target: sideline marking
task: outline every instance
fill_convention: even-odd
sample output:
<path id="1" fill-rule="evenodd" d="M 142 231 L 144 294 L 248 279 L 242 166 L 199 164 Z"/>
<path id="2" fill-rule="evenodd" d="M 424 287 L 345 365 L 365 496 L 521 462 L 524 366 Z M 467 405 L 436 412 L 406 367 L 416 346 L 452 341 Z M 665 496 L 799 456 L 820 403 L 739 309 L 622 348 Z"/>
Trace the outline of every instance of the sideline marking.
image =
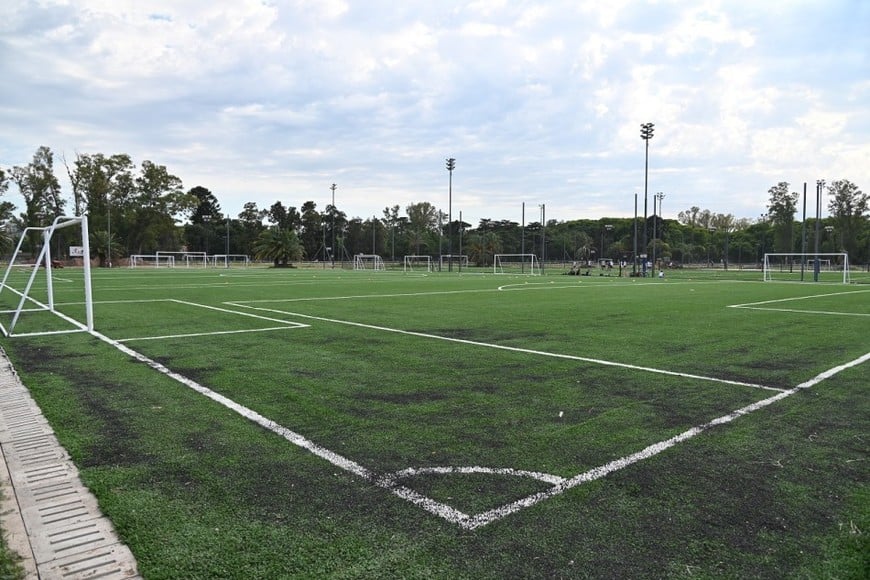
<path id="1" fill-rule="evenodd" d="M 243 312 L 176 299 L 153 299 L 149 300 L 102 302 L 100 303 L 117 303 L 140 302 L 148 303 L 155 302 L 172 302 L 188 306 L 192 306 L 220 312 L 238 315 L 281 324 L 283 326 L 254 329 L 247 329 L 205 332 L 155 336 L 135 337 L 117 340 L 121 342 L 142 341 L 220 335 L 260 332 L 302 328 L 306 328 L 310 325 L 293 321 L 289 321 Z"/>
<path id="2" fill-rule="evenodd" d="M 688 430 L 669 439 L 650 445 L 638 452 L 620 458 L 567 479 L 558 476 L 506 468 L 460 467 L 408 469 L 381 476 L 354 461 L 317 444 L 301 435 L 218 393 L 180 374 L 134 350 L 98 332 L 93 335 L 131 357 L 222 405 L 255 423 L 338 467 L 356 475 L 464 529 L 473 530 L 496 521 L 516 512 L 561 494 L 576 486 L 602 478 L 611 473 L 658 454 L 715 426 L 726 424 L 741 416 L 770 405 L 803 389 L 807 389 L 845 370 L 870 360 L 870 353 L 828 370 L 793 388 L 739 409 Z M 531 477 L 554 484 L 550 490 L 531 495 L 506 505 L 472 516 L 429 498 L 405 486 L 396 485 L 397 479 L 428 473 L 490 473 Z"/>
<path id="3" fill-rule="evenodd" d="M 253 306 L 240 302 L 227 302 L 226 304 L 243 308 L 249 308 L 255 310 L 289 315 L 306 319 L 315 320 L 413 336 L 509 351 L 591 363 L 606 366 L 636 370 L 677 377 L 707 381 L 779 392 L 784 392 L 784 389 L 746 382 L 704 376 L 630 364 L 578 356 L 488 343 L 405 330 L 327 318 Z"/>
<path id="4" fill-rule="evenodd" d="M 742 304 L 728 305 L 728 308 L 756 310 L 762 311 L 785 312 L 804 314 L 814 314 L 857 317 L 869 317 L 870 313 L 856 313 L 829 311 L 807 310 L 788 308 L 762 307 L 763 305 L 812 299 L 863 293 L 870 292 L 870 290 L 857 290 L 853 291 L 838 292 L 805 296 L 794 297 L 762 301 Z"/>
<path id="5" fill-rule="evenodd" d="M 233 330 L 227 331 L 217 331 L 197 333 L 180 334 L 156 336 L 138 337 L 123 339 L 118 339 L 118 342 L 123 343 L 138 341 L 143 341 L 182 338 L 222 335 L 263 332 L 281 330 L 289 330 L 307 327 L 310 325 L 288 326 L 273 327 L 254 329 Z"/>

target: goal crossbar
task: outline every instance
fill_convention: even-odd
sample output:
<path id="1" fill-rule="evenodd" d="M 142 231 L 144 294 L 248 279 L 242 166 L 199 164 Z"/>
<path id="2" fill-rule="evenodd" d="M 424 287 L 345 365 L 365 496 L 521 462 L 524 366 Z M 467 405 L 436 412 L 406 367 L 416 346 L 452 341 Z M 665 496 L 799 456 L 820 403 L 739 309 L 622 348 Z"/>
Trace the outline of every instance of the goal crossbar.
<path id="1" fill-rule="evenodd" d="M 844 252 L 824 253 L 774 253 L 764 253 L 763 266 L 763 281 L 772 281 L 776 273 L 784 271 L 785 266 L 789 267 L 789 273 L 794 274 L 794 267 L 800 268 L 801 274 L 805 273 L 805 268 L 810 267 L 813 279 L 817 281 L 822 262 L 829 266 L 827 272 L 839 274 L 840 269 L 842 269 L 842 283 L 846 284 L 850 283 L 850 271 L 848 257 L 848 253 Z"/>
<path id="2" fill-rule="evenodd" d="M 493 262 L 493 272 L 497 274 L 502 273 L 515 273 L 534 275 L 541 275 L 541 269 L 540 262 L 535 254 L 495 254 Z"/>
<path id="3" fill-rule="evenodd" d="M 21 298 L 14 309 L 2 312 L 13 315 L 8 328 L 0 322 L 0 329 L 5 337 L 18 336 L 31 336 L 86 331 L 91 333 L 94 327 L 93 318 L 93 306 L 90 264 L 90 252 L 87 216 L 57 216 L 50 226 L 25 228 L 0 282 L 0 293 L 7 290 Z M 57 230 L 77 225 L 81 225 L 85 303 L 85 322 L 83 323 L 55 309 L 52 273 L 51 239 Z M 18 290 L 8 284 L 10 274 L 20 253 L 24 242 L 29 232 L 41 232 L 43 239 L 42 247 L 23 290 Z M 74 326 L 72 330 L 47 331 L 17 334 L 12 334 L 22 312 L 48 311 Z M 46 278 L 46 302 L 42 302 L 32 297 L 31 290 L 42 265 Z M 24 308 L 26 303 L 33 304 L 35 308 Z"/>

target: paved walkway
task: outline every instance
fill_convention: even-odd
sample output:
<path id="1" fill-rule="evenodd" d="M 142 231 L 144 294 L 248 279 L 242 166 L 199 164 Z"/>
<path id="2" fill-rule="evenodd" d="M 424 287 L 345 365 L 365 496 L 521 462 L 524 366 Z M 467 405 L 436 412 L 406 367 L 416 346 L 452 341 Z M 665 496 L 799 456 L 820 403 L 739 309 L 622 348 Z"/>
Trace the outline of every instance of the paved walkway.
<path id="1" fill-rule="evenodd" d="M 80 481 L 77 470 L 66 452 L 59 444 L 51 428 L 0 347 L 0 493 L 0 523 L 10 549 L 21 556 L 28 578 L 51 579 L 70 579 L 101 578 L 116 579 L 139 578 L 135 560 L 131 552 L 118 538 L 111 523 L 99 510 L 96 499 Z"/>

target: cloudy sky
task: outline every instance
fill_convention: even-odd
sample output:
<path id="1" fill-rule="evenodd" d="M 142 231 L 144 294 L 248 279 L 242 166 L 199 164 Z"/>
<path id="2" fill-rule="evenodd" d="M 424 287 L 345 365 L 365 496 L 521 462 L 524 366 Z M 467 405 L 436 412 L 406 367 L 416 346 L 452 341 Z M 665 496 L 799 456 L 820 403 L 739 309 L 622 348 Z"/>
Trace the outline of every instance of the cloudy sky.
<path id="1" fill-rule="evenodd" d="M 212 190 L 226 212 L 236 215 L 248 200 L 265 209 L 277 200 L 294 207 L 313 199 L 322 210 L 331 200 L 330 184 L 336 183 L 335 204 L 352 217 L 380 216 L 384 207 L 426 200 L 476 226 L 480 218 L 520 220 L 523 201 L 528 222 L 536 220 L 544 203 L 548 220 L 633 216 L 635 192 L 643 209 L 645 151 L 639 124 L 656 123 L 649 149 L 649 213 L 654 192 L 663 192 L 665 218 L 693 206 L 755 219 L 765 211 L 768 188 L 783 180 L 814 193 L 816 179 L 850 179 L 867 192 L 870 182 L 870 0 L 480 0 L 471 2 L 396 0 L 3 0 L 0 10 L 0 168 L 26 164 L 41 144 L 72 161 L 77 153 L 128 153 L 138 165 L 146 159 L 165 166 L 190 188 L 200 184 Z M 452 208 L 448 208 L 447 157 L 454 157 Z M 16 202 L 13 186 L 6 198 Z"/>

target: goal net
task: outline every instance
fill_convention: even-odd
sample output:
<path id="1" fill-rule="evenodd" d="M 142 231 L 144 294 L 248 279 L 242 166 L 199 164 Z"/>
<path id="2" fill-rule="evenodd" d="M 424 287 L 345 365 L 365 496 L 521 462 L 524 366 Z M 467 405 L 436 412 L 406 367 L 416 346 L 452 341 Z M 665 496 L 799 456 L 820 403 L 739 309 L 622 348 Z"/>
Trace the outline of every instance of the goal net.
<path id="1" fill-rule="evenodd" d="M 189 252 L 163 251 L 157 251 L 155 255 L 156 257 L 156 265 L 160 266 L 161 258 L 165 263 L 168 257 L 172 257 L 173 261 L 173 265 L 177 262 L 182 263 L 188 268 L 192 266 L 201 267 L 205 267 L 209 264 L 206 252 L 193 251 Z"/>
<path id="2" fill-rule="evenodd" d="M 432 272 L 433 268 L 431 256 L 427 255 L 406 255 L 404 258 L 403 272 L 408 272 L 421 271 Z"/>
<path id="3" fill-rule="evenodd" d="M 93 311 L 88 224 L 86 216 L 58 216 L 50 226 L 25 228 L 4 273 L 0 287 L 0 329 L 4 336 L 36 336 L 52 334 L 93 331 Z M 52 254 L 52 241 L 56 239 L 56 231 L 68 228 L 73 231 L 62 238 L 80 245 L 82 260 L 82 271 L 67 271 L 62 278 L 54 275 L 54 269 L 63 267 L 57 256 Z M 23 249 L 27 240 L 31 241 L 38 254 L 34 262 L 25 259 Z M 64 297 L 63 303 L 58 303 L 56 294 Z M 55 242 L 56 252 L 61 250 Z"/>
<path id="4" fill-rule="evenodd" d="M 217 254 L 212 257 L 215 267 L 229 268 L 234 265 L 237 265 L 246 267 L 250 266 L 251 261 L 249 256 L 244 254 Z"/>
<path id="5" fill-rule="evenodd" d="M 493 263 L 494 273 L 505 274 L 513 274 L 541 275 L 541 271 L 540 262 L 535 254 L 495 254 Z"/>
<path id="6" fill-rule="evenodd" d="M 129 268 L 152 267 L 156 268 L 163 267 L 169 267 L 171 268 L 175 266 L 175 255 L 170 255 L 154 254 L 150 255 L 138 254 L 134 254 L 129 257 Z"/>
<path id="7" fill-rule="evenodd" d="M 765 253 L 763 264 L 763 281 L 819 281 L 849 283 L 850 279 L 848 253 Z"/>
<path id="8" fill-rule="evenodd" d="M 439 268 L 442 272 L 452 264 L 459 266 L 461 268 L 468 268 L 468 255 L 458 255 L 446 254 L 440 256 Z"/>
<path id="9" fill-rule="evenodd" d="M 385 271 L 385 265 L 381 256 L 374 254 L 358 254 L 354 256 L 353 269 L 356 270 L 362 270 Z"/>

